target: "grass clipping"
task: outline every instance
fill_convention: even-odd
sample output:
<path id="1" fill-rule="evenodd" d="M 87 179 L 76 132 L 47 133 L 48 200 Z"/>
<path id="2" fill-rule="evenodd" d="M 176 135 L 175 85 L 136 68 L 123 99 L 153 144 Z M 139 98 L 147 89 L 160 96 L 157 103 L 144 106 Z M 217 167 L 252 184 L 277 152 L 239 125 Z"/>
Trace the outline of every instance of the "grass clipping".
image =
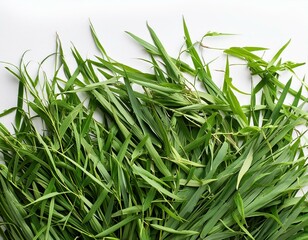
<path id="1" fill-rule="evenodd" d="M 233 47 L 224 51 L 225 55 L 236 57 L 246 61 L 252 76 L 259 76 L 259 80 L 253 81 L 249 105 L 241 105 L 235 94 L 236 89 L 231 80 L 228 59 L 224 72 L 224 82 L 221 89 L 212 80 L 210 69 L 191 40 L 188 30 L 184 21 L 185 52 L 192 60 L 187 62 L 169 56 L 154 31 L 148 27 L 153 43 L 149 43 L 130 33 L 132 37 L 148 52 L 153 72 L 146 73 L 112 60 L 106 53 L 91 26 L 92 36 L 102 56 L 84 60 L 75 48 L 71 50 L 78 66 L 74 69 L 69 68 L 58 40 L 56 67 L 53 78 L 49 80 L 44 79 L 41 74 L 34 78 L 28 74 L 26 65 L 8 69 L 19 81 L 18 105 L 4 112 L 0 116 L 15 113 L 14 134 L 10 133 L 4 126 L 0 124 L 0 147 L 3 162 L 0 166 L 0 210 L 1 222 L 0 235 L 7 240 L 52 239 L 142 239 L 205 239 L 209 240 L 234 239 L 304 239 L 308 233 L 308 207 L 306 194 L 297 194 L 307 183 L 307 146 L 304 140 L 304 133 L 297 130 L 298 125 L 307 129 L 307 98 L 301 93 L 308 89 L 303 80 L 301 89 L 291 89 L 291 81 L 282 84 L 278 75 L 283 71 L 294 73 L 293 69 L 301 64 L 282 62 L 280 56 L 287 44 L 268 62 L 257 55 L 266 49 L 254 47 Z M 197 91 L 187 78 L 191 78 L 202 85 L 202 90 Z M 42 121 L 43 131 L 36 124 Z M 218 34 L 209 32 L 206 37 Z M 293 100 L 287 105 L 286 98 Z M 142 90 L 136 92 L 136 86 Z"/>

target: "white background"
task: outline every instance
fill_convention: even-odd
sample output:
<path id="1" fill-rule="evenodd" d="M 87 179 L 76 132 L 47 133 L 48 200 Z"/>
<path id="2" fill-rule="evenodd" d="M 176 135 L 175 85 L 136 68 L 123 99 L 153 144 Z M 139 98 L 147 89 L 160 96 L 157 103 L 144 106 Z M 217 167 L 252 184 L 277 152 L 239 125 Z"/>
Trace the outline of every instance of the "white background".
<path id="1" fill-rule="evenodd" d="M 8 1 L 0 0 L 0 112 L 16 105 L 18 82 L 4 67 L 9 65 L 1 62 L 7 62 L 18 65 L 22 55 L 27 50 L 25 62 L 30 64 L 30 70 L 35 71 L 38 67 L 38 63 L 48 55 L 55 52 L 56 33 L 59 35 L 70 64 L 74 62 L 70 53 L 70 47 L 74 44 L 83 56 L 92 58 L 97 52 L 91 37 L 89 26 L 91 20 L 100 39 L 110 56 L 129 65 L 149 70 L 149 66 L 137 58 L 145 57 L 143 49 L 133 41 L 124 31 L 129 31 L 145 39 L 150 40 L 147 28 L 146 21 L 154 29 L 171 56 L 177 57 L 184 42 L 182 23 L 182 18 L 185 17 L 193 41 L 200 41 L 203 35 L 209 31 L 233 33 L 238 35 L 217 37 L 206 40 L 204 44 L 213 47 L 225 48 L 233 46 L 262 46 L 270 49 L 265 55 L 265 59 L 270 59 L 278 49 L 290 39 L 291 43 L 282 55 L 284 60 L 291 60 L 295 62 L 308 62 L 308 0 L 248 0 L 244 1 L 236 0 L 217 0 L 213 1 L 207 0 L 158 0 L 154 1 L 128 0 L 26 0 L 12 0 Z M 224 58 L 221 52 L 211 50 L 204 53 L 205 60 L 210 61 L 217 56 L 221 57 L 211 65 L 214 70 L 214 79 L 217 83 L 222 81 L 224 62 Z M 245 67 L 232 67 L 231 72 L 234 84 L 244 91 L 249 91 L 250 83 L 249 75 Z M 299 77 L 303 78 L 308 72 L 308 65 L 295 69 Z M 10 130 L 13 116 L 0 119 L 1 123 L 5 124 Z M 42 67 L 48 73 L 52 74 L 52 60 Z M 294 88 L 299 87 L 299 82 L 294 81 Z"/>
<path id="2" fill-rule="evenodd" d="M 226 1 L 191 0 L 183 1 L 169 0 L 148 1 L 128 0 L 124 1 L 86 0 L 12 0 L 8 1 L 0 0 L 0 60 L 18 65 L 22 54 L 27 50 L 31 50 L 25 55 L 26 62 L 30 62 L 33 69 L 37 68 L 37 63 L 49 54 L 55 52 L 55 45 L 56 33 L 58 33 L 69 58 L 70 58 L 69 50 L 73 43 L 84 57 L 93 57 L 97 52 L 90 35 L 89 26 L 89 19 L 92 22 L 104 46 L 113 58 L 138 67 L 144 67 L 145 64 L 136 59 L 143 56 L 144 52 L 124 31 L 129 31 L 150 41 L 146 26 L 147 21 L 154 29 L 171 55 L 177 56 L 183 43 L 182 19 L 184 15 L 194 41 L 200 40 L 207 31 L 234 33 L 238 35 L 210 39 L 205 43 L 213 47 L 247 46 L 261 46 L 270 48 L 268 58 L 291 38 L 292 42 L 283 55 L 283 59 L 298 62 L 308 62 L 308 0 L 282 0 Z M 0 112 L 16 104 L 17 82 L 4 68 L 5 64 L 0 64 Z M 249 80 L 245 74 L 235 69 L 233 75 L 235 84 L 245 89 L 249 88 Z M 296 70 L 301 78 L 307 73 L 307 65 Z M 205 58 L 210 61 L 217 52 L 208 52 Z M 1 122 L 10 125 L 11 119 L 2 118 Z M 217 81 L 221 80 L 218 74 Z M 48 65 L 44 70 L 48 71 Z"/>
<path id="3" fill-rule="evenodd" d="M 150 40 L 146 27 L 146 20 L 153 27 L 171 55 L 177 56 L 183 42 L 182 17 L 186 19 L 193 40 L 198 41 L 208 31 L 235 33 L 240 35 L 217 38 L 208 40 L 207 44 L 214 47 L 247 46 L 262 46 L 270 48 L 269 57 L 291 38 L 292 42 L 283 55 L 283 59 L 298 62 L 308 62 L 308 0 L 247 0 L 243 1 L 201 0 L 189 0 L 183 1 L 169 0 L 143 1 L 131 0 L 121 1 L 89 0 L 85 1 L 79 0 L 0 0 L 0 61 L 18 64 L 23 51 L 30 50 L 26 55 L 26 62 L 30 61 L 33 68 L 37 67 L 37 63 L 55 50 L 55 40 L 57 31 L 69 58 L 69 49 L 73 42 L 84 57 L 92 57 L 97 52 L 91 39 L 89 28 L 89 19 L 91 20 L 106 49 L 113 58 L 135 66 L 144 67 L 144 63 L 136 59 L 144 53 L 141 49 L 124 31 L 129 31 L 146 39 Z M 4 68 L 5 64 L 0 63 L 0 111 L 16 105 L 17 82 Z M 235 84 L 244 88 L 249 85 L 249 79 L 244 78 L 248 75 L 233 71 Z M 301 78 L 307 73 L 307 65 L 297 70 Z M 1 122 L 9 127 L 11 119 L 2 117 Z M 208 59 L 213 56 L 210 52 Z"/>
<path id="4" fill-rule="evenodd" d="M 93 57 L 97 52 L 90 35 L 89 26 L 89 19 L 92 22 L 104 46 L 113 58 L 135 66 L 144 67 L 144 63 L 136 59 L 145 52 L 123 31 L 129 31 L 150 41 L 146 26 L 146 20 L 153 27 L 171 55 L 177 56 L 183 43 L 182 18 L 184 16 L 190 30 L 192 39 L 197 42 L 207 31 L 234 33 L 238 35 L 210 39 L 205 43 L 213 47 L 247 46 L 263 46 L 271 49 L 267 54 L 268 58 L 291 38 L 292 42 L 283 55 L 283 60 L 292 60 L 296 62 L 308 62 L 308 0 L 266 0 L 228 1 L 188 0 L 184 1 L 168 0 L 145 1 L 137 0 L 116 1 L 96 0 L 24 0 L 0 0 L 0 60 L 19 65 L 20 56 L 27 50 L 31 50 L 25 55 L 26 62 L 30 62 L 33 69 L 37 68 L 37 63 L 49 54 L 55 52 L 55 45 L 56 33 L 58 33 L 69 58 L 69 50 L 73 43 L 84 57 Z M 0 112 L 16 104 L 17 82 L 4 68 L 5 64 L 0 64 Z M 235 84 L 244 88 L 249 85 L 249 80 L 235 70 L 233 74 Z M 307 65 L 296 70 L 301 78 L 307 73 Z M 9 126 L 11 119 L 5 118 L 0 120 Z M 204 58 L 211 60 L 213 52 L 209 52 Z M 48 65 L 44 70 L 48 71 Z"/>

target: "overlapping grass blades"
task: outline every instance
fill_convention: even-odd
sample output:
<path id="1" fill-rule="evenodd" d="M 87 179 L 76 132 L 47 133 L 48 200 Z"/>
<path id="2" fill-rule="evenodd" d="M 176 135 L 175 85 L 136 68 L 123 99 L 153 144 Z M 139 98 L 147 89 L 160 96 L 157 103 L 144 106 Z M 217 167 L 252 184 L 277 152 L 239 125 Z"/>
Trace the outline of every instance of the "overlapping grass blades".
<path id="1" fill-rule="evenodd" d="M 0 116 L 16 112 L 14 132 L 10 133 L 4 125 L 0 124 L 0 148 L 5 164 L 0 165 L 0 213 L 2 217 L 0 235 L 5 239 L 143 239 L 218 239 L 303 239 L 308 233 L 308 207 L 306 194 L 302 198 L 296 195 L 307 183 L 307 144 L 301 140 L 304 134 L 296 132 L 296 127 L 300 125 L 307 127 L 307 97 L 299 90 L 291 88 L 291 79 L 286 85 L 279 81 L 279 71 L 292 70 L 299 65 L 289 62 L 282 63 L 279 57 L 286 45 L 268 62 L 254 53 L 264 48 L 236 47 L 225 50 L 226 54 L 246 60 L 252 75 L 259 75 L 261 80 L 253 85 L 250 104 L 243 106 L 236 97 L 231 81 L 228 60 L 226 64 L 224 85 L 221 90 L 212 79 L 209 66 L 202 59 L 190 38 L 188 29 L 184 21 L 184 31 L 187 53 L 191 58 L 191 62 L 186 63 L 177 58 L 170 57 L 154 31 L 148 27 L 153 43 L 149 43 L 130 33 L 133 38 L 147 51 L 152 62 L 153 73 L 145 73 L 113 60 L 107 54 L 91 25 L 92 35 L 102 56 L 91 59 L 83 59 L 76 49 L 71 49 L 77 64 L 77 69 L 71 69 L 66 62 L 59 40 L 55 74 L 51 80 L 30 77 L 23 62 L 16 70 L 10 69 L 19 81 L 18 105 Z M 187 74 L 201 82 L 205 89 L 193 91 L 187 79 Z M 293 95 L 294 101 L 289 105 L 285 104 L 285 98 Z M 37 128 L 37 119 L 42 121 L 43 129 Z M 143 91 L 135 91 L 133 85 L 142 87 Z M 261 100 L 257 103 L 256 96 L 261 93 Z M 63 70 L 65 78 L 59 75 Z"/>

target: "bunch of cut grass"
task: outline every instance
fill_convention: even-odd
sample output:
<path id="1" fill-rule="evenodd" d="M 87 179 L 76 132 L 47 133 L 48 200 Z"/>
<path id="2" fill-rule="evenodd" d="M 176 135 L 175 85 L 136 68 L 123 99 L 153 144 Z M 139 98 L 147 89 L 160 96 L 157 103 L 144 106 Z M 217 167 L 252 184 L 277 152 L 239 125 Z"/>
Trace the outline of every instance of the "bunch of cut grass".
<path id="1" fill-rule="evenodd" d="M 23 63 L 16 70 L 7 68 L 19 81 L 18 105 L 4 112 L 2 116 L 15 112 L 14 133 L 9 132 L 4 125 L 0 124 L 0 147 L 4 163 L 0 165 L 0 214 L 2 218 L 0 232 L 3 239 L 60 239 L 205 239 L 209 240 L 232 239 L 306 239 L 308 234 L 307 193 L 301 197 L 296 194 L 307 184 L 306 143 L 302 141 L 304 133 L 296 133 L 296 127 L 301 125 L 307 127 L 307 98 L 302 93 L 304 86 L 297 90 L 291 88 L 291 80 L 284 84 L 279 79 L 280 71 L 291 71 L 300 64 L 280 61 L 280 56 L 285 46 L 268 63 L 254 52 L 264 48 L 246 47 L 234 47 L 223 51 L 228 55 L 244 59 L 253 75 L 258 75 L 261 80 L 251 89 L 250 104 L 242 106 L 235 95 L 227 59 L 222 90 L 213 82 L 209 66 L 205 63 L 192 42 L 184 21 L 184 31 L 187 53 L 191 58 L 191 64 L 169 56 L 153 30 L 148 28 L 154 44 L 147 42 L 129 33 L 148 53 L 153 67 L 153 73 L 146 73 L 110 59 L 91 26 L 93 38 L 102 55 L 93 59 L 83 59 L 75 47 L 72 52 L 77 64 L 76 69 L 70 69 L 64 57 L 61 45 L 58 40 L 56 68 L 53 78 L 49 80 L 31 77 Z M 187 80 L 187 75 L 204 85 L 202 90 L 195 90 Z M 285 104 L 285 99 L 293 96 L 292 104 Z M 43 131 L 37 125 L 38 120 L 42 122 Z M 59 77 L 62 70 L 66 77 Z M 135 91 L 136 86 L 144 90 Z"/>

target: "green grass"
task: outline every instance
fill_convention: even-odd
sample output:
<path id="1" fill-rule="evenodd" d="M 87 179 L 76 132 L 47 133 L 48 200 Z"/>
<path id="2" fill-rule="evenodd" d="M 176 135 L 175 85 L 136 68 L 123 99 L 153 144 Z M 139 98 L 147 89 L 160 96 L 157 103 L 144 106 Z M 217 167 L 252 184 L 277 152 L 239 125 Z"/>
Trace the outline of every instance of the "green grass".
<path id="1" fill-rule="evenodd" d="M 0 117 L 15 113 L 14 131 L 10 133 L 4 125 L 0 123 L 0 148 L 4 164 L 0 164 L 0 215 L 3 219 L 0 223 L 6 230 L 0 229 L 0 236 L 7 240 L 16 239 L 69 239 L 204 239 L 208 240 L 235 239 L 278 240 L 289 239 L 308 239 L 308 213 L 307 193 L 301 197 L 296 194 L 307 184 L 307 143 L 304 135 L 307 130 L 307 86 L 302 80 L 303 86 L 299 89 L 292 89 L 292 79 L 286 83 L 279 81 L 281 72 L 286 71 L 295 76 L 294 68 L 303 64 L 282 61 L 280 56 L 289 43 L 285 44 L 269 62 L 257 54 L 265 48 L 251 47 L 233 47 L 224 51 L 226 55 L 245 60 L 252 76 L 260 76 L 260 81 L 252 83 L 249 105 L 242 105 L 237 97 L 236 88 L 232 83 L 229 60 L 227 56 L 223 85 L 220 89 L 212 78 L 210 66 L 204 62 L 197 45 L 192 42 L 187 26 L 184 21 L 185 52 L 192 60 L 184 62 L 178 57 L 170 57 L 153 29 L 147 26 L 153 43 L 149 43 L 130 33 L 131 37 L 147 51 L 153 72 L 147 73 L 118 62 L 109 57 L 91 25 L 92 36 L 102 56 L 85 59 L 72 47 L 77 66 L 74 70 L 66 62 L 60 41 L 58 39 L 54 76 L 50 79 L 42 78 L 41 74 L 31 78 L 24 61 L 17 68 L 7 68 L 19 81 L 17 105 L 3 113 Z M 202 89 L 197 90 L 188 79 L 193 79 L 202 84 Z M 296 130 L 300 125 L 304 128 L 303 133 Z M 293 100 L 292 104 L 285 104 L 288 98 Z M 42 122 L 43 130 L 38 126 L 37 121 Z M 136 87 L 144 90 L 137 92 Z"/>

